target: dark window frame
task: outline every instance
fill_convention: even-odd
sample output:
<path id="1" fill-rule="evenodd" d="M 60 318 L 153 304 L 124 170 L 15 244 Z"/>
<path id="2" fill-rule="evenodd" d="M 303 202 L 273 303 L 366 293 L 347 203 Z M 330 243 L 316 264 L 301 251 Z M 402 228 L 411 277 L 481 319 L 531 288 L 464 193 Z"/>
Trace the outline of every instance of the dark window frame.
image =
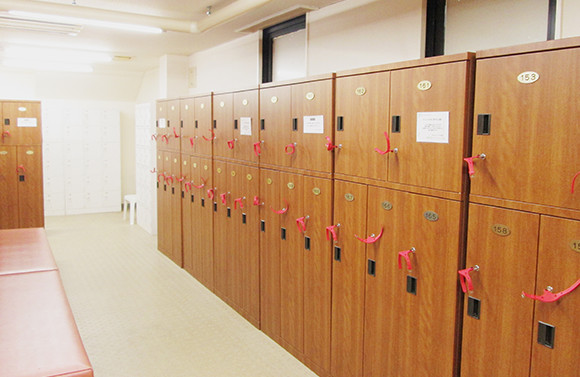
<path id="1" fill-rule="evenodd" d="M 273 43 L 274 39 L 280 36 L 292 33 L 306 28 L 306 15 L 302 15 L 297 17 L 263 29 L 262 44 L 262 83 L 267 83 L 272 82 L 273 72 Z"/>
<path id="2" fill-rule="evenodd" d="M 426 19 L 425 53 L 425 57 L 430 57 L 444 55 L 445 51 L 445 29 L 446 7 L 446 0 L 427 0 Z"/>

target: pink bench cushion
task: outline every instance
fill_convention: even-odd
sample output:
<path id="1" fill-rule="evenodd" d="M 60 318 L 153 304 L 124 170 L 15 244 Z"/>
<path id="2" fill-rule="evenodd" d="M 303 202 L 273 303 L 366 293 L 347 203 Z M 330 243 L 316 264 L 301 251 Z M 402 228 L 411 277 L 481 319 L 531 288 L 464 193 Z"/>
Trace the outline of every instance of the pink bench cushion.
<path id="1" fill-rule="evenodd" d="M 45 232 L 43 228 L 29 228 L 27 229 L 22 229 L 0 230 L 0 275 L 42 271 L 56 270 L 57 266 L 54 259 L 47 240 Z"/>
<path id="2" fill-rule="evenodd" d="M 42 271 L 33 273 L 6 275 L 0 276 L 0 377 L 33 377 L 60 376 L 93 377 L 93 371 L 84 348 L 64 291 L 58 271 Z"/>

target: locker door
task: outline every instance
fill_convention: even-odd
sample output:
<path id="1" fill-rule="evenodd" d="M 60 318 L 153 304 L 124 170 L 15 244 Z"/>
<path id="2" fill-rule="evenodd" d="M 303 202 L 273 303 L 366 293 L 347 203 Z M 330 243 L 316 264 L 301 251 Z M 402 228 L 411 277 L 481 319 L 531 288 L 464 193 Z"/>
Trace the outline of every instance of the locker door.
<path id="1" fill-rule="evenodd" d="M 167 133 L 169 140 L 169 145 L 168 143 L 169 150 L 176 152 L 180 152 L 180 145 L 181 127 L 180 104 L 179 100 L 172 100 L 167 102 L 166 113 L 167 111 Z"/>
<path id="2" fill-rule="evenodd" d="M 38 102 L 2 102 L 3 126 L 3 133 L 1 139 L 2 143 L 6 145 L 42 145 L 41 120 L 41 104 Z"/>
<path id="3" fill-rule="evenodd" d="M 193 195 L 193 189 L 189 184 L 193 179 L 192 172 L 197 170 L 191 164 L 191 159 L 188 155 L 181 154 L 181 175 L 184 179 L 181 185 L 181 209 L 182 240 L 183 268 L 194 276 L 193 259 L 193 244 L 192 227 Z"/>
<path id="4" fill-rule="evenodd" d="M 18 165 L 17 151 L 15 146 L 0 146 L 0 200 L 2 204 L 0 207 L 0 229 L 14 229 L 19 227 L 18 186 L 18 177 L 16 173 L 16 169 Z"/>
<path id="5" fill-rule="evenodd" d="M 471 194 L 576 209 L 580 209 L 579 196 L 571 193 L 570 187 L 573 177 L 580 169 L 580 151 L 577 147 L 577 142 L 580 138 L 580 128 L 577 123 L 580 116 L 580 97 L 577 92 L 580 81 L 580 48 L 533 53 L 489 59 L 477 60 L 473 148 L 473 155 L 484 153 L 486 158 L 475 162 L 475 174 L 471 183 Z M 539 77 L 536 82 L 522 84 L 517 80 L 523 72 L 533 72 L 526 77 Z M 485 125 L 485 114 L 490 114 L 489 125 Z M 479 127 L 478 118 L 483 118 Z"/>
<path id="6" fill-rule="evenodd" d="M 289 167 L 297 154 L 286 154 L 285 147 L 293 142 L 292 137 L 291 100 L 291 89 L 288 85 L 281 87 L 266 88 L 260 90 L 260 115 L 261 119 L 260 128 L 260 137 L 263 142 L 261 148 L 260 162 L 267 165 L 272 165 L 282 167 L 284 166 Z M 291 147 L 286 150 L 291 153 Z"/>
<path id="7" fill-rule="evenodd" d="M 228 222 L 228 228 L 227 237 L 229 240 L 226 263 L 228 274 L 230 278 L 228 286 L 229 287 L 228 296 L 231 300 L 232 305 L 239 313 L 244 314 L 243 305 L 243 298 L 244 292 L 249 288 L 245 286 L 244 274 L 246 270 L 248 261 L 245 259 L 246 253 L 246 246 L 243 242 L 241 223 L 238 219 L 235 199 L 243 197 L 242 179 L 243 173 L 243 169 L 241 165 L 232 163 L 227 163 L 228 187 L 228 200 L 226 217 Z"/>
<path id="8" fill-rule="evenodd" d="M 44 227 L 43 179 L 42 160 L 42 146 L 17 146 L 18 156 L 18 192 L 19 214 L 19 228 Z"/>
<path id="9" fill-rule="evenodd" d="M 366 264 L 366 249 L 364 244 L 355 239 L 354 234 L 363 235 L 366 231 L 367 186 L 335 180 L 334 193 L 334 225 L 340 224 L 337 233 L 338 239 L 333 245 L 332 303 L 331 362 L 331 374 L 335 377 L 358 377 L 362 375 L 363 359 L 363 341 L 364 299 Z"/>
<path id="10" fill-rule="evenodd" d="M 253 204 L 253 198 L 259 194 L 259 172 L 258 168 L 244 166 L 240 165 L 238 177 L 241 190 L 237 197 L 242 198 L 243 208 L 241 208 L 239 203 L 234 211 L 239 230 L 240 238 L 239 246 L 241 261 L 243 267 L 242 276 L 242 285 L 245 288 L 242 295 L 242 306 L 250 322 L 259 328 L 260 320 L 260 281 L 259 226 L 260 222 L 259 213 L 259 207 Z"/>
<path id="11" fill-rule="evenodd" d="M 200 212 L 199 227 L 194 230 L 198 238 L 197 246 L 200 254 L 201 268 L 201 282 L 207 287 L 212 290 L 214 289 L 214 243 L 213 232 L 214 228 L 213 217 L 213 203 L 207 194 L 207 190 L 213 187 L 212 164 L 211 159 L 200 158 L 200 181 L 198 185 L 205 184 L 201 189 L 197 189 L 199 199 L 197 206 Z"/>
<path id="12" fill-rule="evenodd" d="M 226 94 L 214 95 L 213 100 L 214 105 L 213 122 L 213 130 L 215 134 L 214 147 L 214 156 L 218 157 L 233 158 L 235 152 L 229 147 L 228 142 L 233 149 L 235 147 L 234 134 L 233 96 L 232 92 Z"/>
<path id="13" fill-rule="evenodd" d="M 260 142 L 259 127 L 259 94 L 258 90 L 251 90 L 234 94 L 234 133 L 235 145 L 233 150 L 235 159 L 257 163 L 259 162 L 258 152 L 254 150 L 254 144 Z"/>
<path id="14" fill-rule="evenodd" d="M 532 339 L 532 328 L 534 304 L 532 300 L 522 300 L 521 291 L 533 292 L 535 285 L 539 216 L 534 214 L 485 206 L 469 204 L 469 217 L 466 267 L 479 266 L 479 271 L 470 272 L 474 288 L 465 297 L 464 309 L 461 375 L 465 377 L 476 376 L 504 377 L 529 377 L 530 357 L 530 343 Z"/>
<path id="15" fill-rule="evenodd" d="M 181 119 L 180 124 L 180 129 L 181 153 L 191 154 L 195 153 L 195 146 L 198 141 L 195 136 L 195 130 L 194 125 L 195 119 L 194 110 L 195 106 L 193 98 L 183 99 L 180 102 L 180 115 Z"/>
<path id="16" fill-rule="evenodd" d="M 230 189 L 229 185 L 227 165 L 225 162 L 214 160 L 214 179 L 215 195 L 212 203 L 214 214 L 213 218 L 214 226 L 213 230 L 214 244 L 214 274 L 216 294 L 225 301 L 231 303 L 230 296 L 232 288 L 232 280 L 231 261 L 228 260 L 231 256 L 230 252 L 231 224 L 227 216 L 228 212 L 228 208 L 231 208 L 231 195 L 227 195 Z"/>
<path id="17" fill-rule="evenodd" d="M 459 202 L 371 187 L 369 191 L 368 232 L 377 233 L 384 229 L 383 235 L 377 242 L 367 245 L 369 265 L 367 272 L 365 306 L 365 376 L 399 375 L 404 376 L 454 376 L 457 299 L 457 268 L 459 259 L 461 206 Z M 400 252 L 404 253 L 401 257 L 401 270 L 398 266 Z M 404 255 L 408 256 L 411 269 L 407 264 Z"/>
<path id="18" fill-rule="evenodd" d="M 197 153 L 203 156 L 211 156 L 212 154 L 213 135 L 212 114 L 212 100 L 211 96 L 202 96 L 194 99 L 194 112 L 195 116 L 194 127 L 197 144 L 196 145 L 196 153 Z"/>
<path id="19" fill-rule="evenodd" d="M 332 255 L 331 242 L 326 240 L 325 228 L 332 223 L 332 207 L 333 193 L 332 180 L 304 176 L 303 190 L 304 210 L 302 216 L 310 216 L 306 221 L 306 228 L 301 239 L 304 263 L 304 352 L 306 359 L 328 374 L 330 370 L 330 335 L 331 313 L 331 291 L 332 277 L 331 273 Z"/>
<path id="20" fill-rule="evenodd" d="M 454 192 L 461 192 L 466 123 L 466 101 L 469 87 L 467 85 L 468 70 L 466 61 L 395 71 L 391 73 L 391 122 L 399 116 L 399 125 L 392 124 L 390 135 L 392 148 L 397 148 L 398 152 L 391 155 L 389 159 L 389 181 L 410 185 Z M 429 90 L 423 90 L 419 83 L 430 82 Z"/>
<path id="21" fill-rule="evenodd" d="M 157 152 L 156 169 L 157 181 L 156 185 L 157 191 L 157 228 L 158 250 L 165 253 L 166 247 L 165 218 L 165 207 L 164 203 L 165 197 L 166 186 L 164 178 L 165 171 L 164 157 L 164 153 L 158 149 Z"/>
<path id="22" fill-rule="evenodd" d="M 189 232 L 191 235 L 191 251 L 190 260 L 186 260 L 185 255 L 185 232 L 184 235 L 184 266 L 198 281 L 202 282 L 202 262 L 201 243 L 203 222 L 202 221 L 202 211 L 201 201 L 205 206 L 207 199 L 204 188 L 199 189 L 196 187 L 201 185 L 201 172 L 202 168 L 199 157 L 192 156 L 188 158 L 191 171 L 190 179 L 191 185 L 191 190 L 186 196 L 191 207 L 191 215 Z M 184 223 L 184 230 L 186 228 Z"/>
<path id="23" fill-rule="evenodd" d="M 163 150 L 169 150 L 169 134 L 170 136 L 168 125 L 168 101 L 157 101 L 156 114 L 156 140 L 157 148 Z"/>
<path id="24" fill-rule="evenodd" d="M 533 327 L 531 377 L 547 376 L 580 376 L 578 365 L 580 358 L 580 340 L 577 332 L 580 327 L 580 291 L 578 288 L 572 292 L 562 297 L 556 302 L 547 303 L 539 301 L 535 301 L 535 313 Z M 576 283 L 580 278 L 580 221 L 562 219 L 546 216 L 541 216 L 540 239 L 538 258 L 538 273 L 535 294 L 542 295 L 548 286 L 553 287 L 553 293 L 561 292 Z M 544 323 L 554 327 L 552 340 L 542 327 Z"/>
<path id="25" fill-rule="evenodd" d="M 170 188 L 171 193 L 170 197 L 171 217 L 171 231 L 172 243 L 171 258 L 178 266 L 182 267 L 183 262 L 182 249 L 182 237 L 181 230 L 182 232 L 181 215 L 181 186 L 179 179 L 182 177 L 181 172 L 181 161 L 179 153 L 170 153 L 171 165 L 171 174 L 174 178 Z"/>
<path id="26" fill-rule="evenodd" d="M 280 215 L 280 254 L 281 306 L 281 336 L 294 352 L 303 353 L 304 331 L 304 307 L 303 303 L 304 285 L 304 275 L 303 238 L 297 227 L 296 219 L 304 216 L 303 199 L 303 175 L 284 173 L 280 172 L 280 196 L 287 211 Z"/>
<path id="27" fill-rule="evenodd" d="M 172 259 L 173 244 L 172 227 L 172 220 L 171 216 L 172 210 L 171 191 L 171 181 L 175 179 L 172 177 L 172 161 L 170 152 L 164 151 L 166 152 L 162 152 L 163 164 L 164 169 L 163 170 L 165 178 L 163 182 L 163 196 L 161 204 L 163 208 L 160 212 L 163 217 L 161 219 L 163 237 L 165 240 L 164 244 L 165 248 L 160 250 L 168 257 Z"/>
<path id="28" fill-rule="evenodd" d="M 336 112 L 337 116 L 335 137 L 336 145 L 342 144 L 342 148 L 335 152 L 335 173 L 358 177 L 364 177 L 386 181 L 389 153 L 386 157 L 376 152 L 374 148 L 386 149 L 384 133 L 389 131 L 389 104 L 390 72 L 339 78 L 336 81 Z"/>
<path id="29" fill-rule="evenodd" d="M 284 205 L 280 197 L 280 172 L 260 168 L 260 188 L 259 201 L 264 204 L 260 206 L 260 314 L 262 331 L 279 343 L 280 337 L 281 316 L 280 287 L 280 215 L 270 209 L 280 210 Z"/>

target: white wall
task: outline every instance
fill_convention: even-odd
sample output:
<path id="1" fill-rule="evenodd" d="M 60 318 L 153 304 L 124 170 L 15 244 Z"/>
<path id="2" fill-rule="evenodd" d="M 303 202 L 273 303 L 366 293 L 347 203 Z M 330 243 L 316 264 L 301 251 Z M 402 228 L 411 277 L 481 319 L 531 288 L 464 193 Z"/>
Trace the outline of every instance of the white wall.
<path id="1" fill-rule="evenodd" d="M 572 37 L 576 36 L 580 36 L 580 0 L 559 0 L 559 8 L 561 12 L 561 24 L 559 29 L 556 33 L 560 32 L 562 38 Z"/>

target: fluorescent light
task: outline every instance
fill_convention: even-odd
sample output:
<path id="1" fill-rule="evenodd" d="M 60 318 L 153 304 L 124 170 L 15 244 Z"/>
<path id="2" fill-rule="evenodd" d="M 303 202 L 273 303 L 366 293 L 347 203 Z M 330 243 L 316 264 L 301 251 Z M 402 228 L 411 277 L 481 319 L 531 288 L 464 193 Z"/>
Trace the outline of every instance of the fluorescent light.
<path id="1" fill-rule="evenodd" d="M 51 22 L 75 24 L 85 25 L 129 31 L 158 34 L 164 33 L 161 28 L 139 25 L 121 23 L 113 22 L 91 19 L 45 14 L 21 11 L 11 10 L 8 13 L 14 16 L 25 18 Z"/>
<path id="2" fill-rule="evenodd" d="M 75 63 L 111 62 L 113 59 L 111 55 L 105 53 L 89 51 L 65 49 L 60 49 L 41 47 L 19 46 L 7 46 L 1 54 L 6 58 L 26 60 L 36 60 L 56 62 Z"/>
<path id="3" fill-rule="evenodd" d="M 3 66 L 18 68 L 29 69 L 41 71 L 48 71 L 71 72 L 88 73 L 93 72 L 92 66 L 85 64 L 62 63 L 54 62 L 48 62 L 35 60 L 13 59 L 3 59 L 2 62 Z"/>

